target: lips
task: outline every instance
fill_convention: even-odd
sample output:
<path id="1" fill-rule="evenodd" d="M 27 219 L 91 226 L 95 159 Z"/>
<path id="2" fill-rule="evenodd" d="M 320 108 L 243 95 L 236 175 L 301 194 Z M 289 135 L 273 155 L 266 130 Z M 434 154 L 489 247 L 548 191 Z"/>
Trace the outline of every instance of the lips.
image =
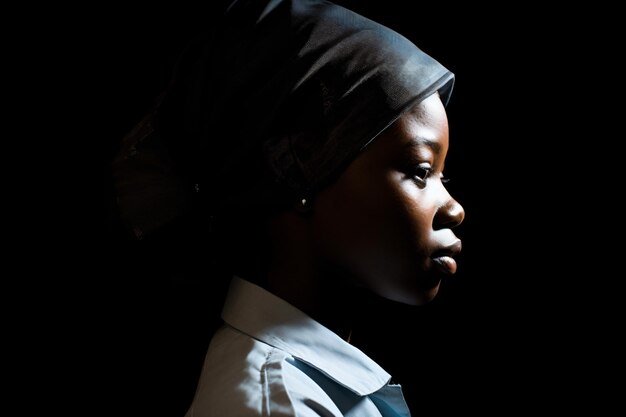
<path id="1" fill-rule="evenodd" d="M 448 256 L 442 256 L 440 257 L 436 257 L 432 259 L 437 270 L 442 273 L 446 274 L 450 274 L 450 275 L 455 273 L 457 269 L 457 263 L 452 257 Z"/>
<path id="2" fill-rule="evenodd" d="M 431 258 L 435 267 L 438 271 L 442 273 L 451 275 L 456 273 L 457 268 L 457 264 L 453 257 L 459 254 L 462 248 L 462 244 L 460 240 L 458 240 L 450 245 L 438 250 L 434 252 Z"/>

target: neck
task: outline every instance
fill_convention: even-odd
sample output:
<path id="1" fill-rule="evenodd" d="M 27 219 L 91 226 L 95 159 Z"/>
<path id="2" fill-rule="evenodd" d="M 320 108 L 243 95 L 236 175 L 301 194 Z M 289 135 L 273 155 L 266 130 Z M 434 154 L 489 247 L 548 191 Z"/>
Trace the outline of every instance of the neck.
<path id="1" fill-rule="evenodd" d="M 345 272 L 327 266 L 319 265 L 291 256 L 288 261 L 273 264 L 267 275 L 267 289 L 271 292 L 302 311 L 349 342 L 353 328 L 357 325 L 357 321 L 363 308 L 363 292 L 353 285 Z"/>
<path id="2" fill-rule="evenodd" d="M 263 287 L 302 311 L 349 342 L 353 330 L 357 325 L 367 303 L 363 301 L 365 292 L 359 289 L 350 273 L 325 260 L 326 258 L 315 244 L 310 219 L 293 211 L 287 211 L 271 219 L 268 247 L 268 261 Z"/>

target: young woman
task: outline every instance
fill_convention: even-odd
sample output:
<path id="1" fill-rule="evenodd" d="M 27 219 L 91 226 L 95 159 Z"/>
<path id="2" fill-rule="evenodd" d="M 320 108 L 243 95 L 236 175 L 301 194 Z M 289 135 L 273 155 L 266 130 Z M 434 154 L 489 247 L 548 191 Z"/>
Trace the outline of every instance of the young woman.
<path id="1" fill-rule="evenodd" d="M 196 394 L 186 416 L 409 416 L 399 385 L 390 384 L 391 376 L 350 342 L 351 330 L 363 305 L 358 300 L 364 290 L 404 304 L 421 305 L 433 299 L 444 276 L 456 273 L 455 258 L 462 246 L 452 229 L 463 221 L 464 210 L 447 192 L 443 173 L 448 144 L 448 124 L 444 107 L 452 90 L 453 74 L 398 33 L 338 6 L 318 0 L 237 0 L 230 5 L 215 30 L 189 47 L 180 62 L 176 77 L 154 113 L 130 135 L 116 165 L 119 179 L 132 161 L 142 157 L 157 164 L 172 164 L 179 177 L 170 184 L 186 184 L 206 217 L 213 219 L 215 238 L 227 248 L 229 266 L 233 277 L 222 314 L 224 322 L 211 341 Z M 138 201 L 131 182 L 118 180 L 122 211 Z M 154 228 L 154 220 L 140 220 L 133 210 L 125 210 L 138 235 Z M 178 209 L 166 197 L 152 205 L 161 218 L 176 215 Z M 169 158 L 157 157 L 149 143 L 164 143 Z"/>

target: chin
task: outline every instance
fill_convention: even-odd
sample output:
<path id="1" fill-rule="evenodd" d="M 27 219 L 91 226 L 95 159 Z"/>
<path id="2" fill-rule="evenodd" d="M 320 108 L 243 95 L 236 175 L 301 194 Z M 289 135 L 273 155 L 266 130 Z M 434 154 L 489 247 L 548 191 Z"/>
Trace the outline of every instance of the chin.
<path id="1" fill-rule="evenodd" d="M 416 306 L 424 305 L 432 301 L 438 294 L 440 286 L 440 282 L 437 282 L 436 284 L 427 288 L 413 288 L 404 290 L 390 291 L 380 295 L 390 300 L 404 304 Z"/>

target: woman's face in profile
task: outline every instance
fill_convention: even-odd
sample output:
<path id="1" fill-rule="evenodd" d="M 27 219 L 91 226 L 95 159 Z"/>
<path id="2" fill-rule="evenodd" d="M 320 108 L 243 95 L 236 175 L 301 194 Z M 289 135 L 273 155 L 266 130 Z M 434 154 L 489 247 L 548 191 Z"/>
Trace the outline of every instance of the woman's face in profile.
<path id="1" fill-rule="evenodd" d="M 363 151 L 333 184 L 320 191 L 316 197 L 313 219 L 316 245 L 325 259 L 348 270 L 357 281 L 385 298 L 409 304 L 417 305 L 430 301 L 437 293 L 442 276 L 456 273 L 456 263 L 452 257 L 461 250 L 461 242 L 451 229 L 461 223 L 464 217 L 463 207 L 453 199 L 445 188 L 444 163 L 448 148 L 448 125 L 446 113 L 438 94 L 433 94 L 402 116 Z"/>

